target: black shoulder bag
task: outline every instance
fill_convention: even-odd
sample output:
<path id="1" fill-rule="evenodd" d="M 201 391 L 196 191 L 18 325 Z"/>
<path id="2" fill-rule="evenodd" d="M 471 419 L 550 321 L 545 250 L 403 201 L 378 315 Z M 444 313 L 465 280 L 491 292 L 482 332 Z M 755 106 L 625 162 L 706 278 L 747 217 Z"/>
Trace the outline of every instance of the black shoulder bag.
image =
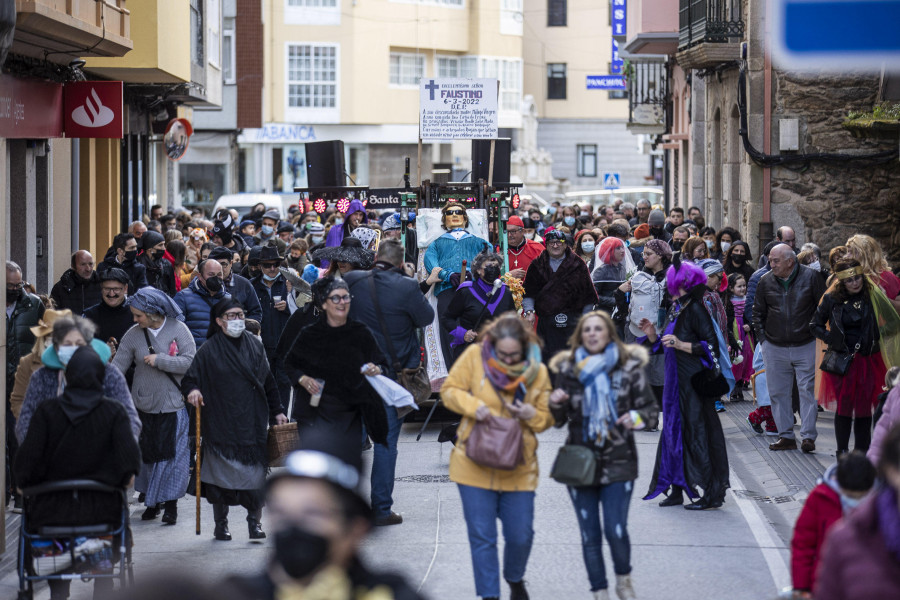
<path id="1" fill-rule="evenodd" d="M 151 464 L 175 458 L 177 426 L 177 413 L 148 413 L 138 410 L 138 414 L 142 424 L 139 442 L 143 464 Z M 158 354 L 154 348 L 148 331 L 145 327 L 143 331 L 148 348 L 149 354 Z M 180 387 L 170 372 L 163 371 L 173 384 L 180 395 Z"/>

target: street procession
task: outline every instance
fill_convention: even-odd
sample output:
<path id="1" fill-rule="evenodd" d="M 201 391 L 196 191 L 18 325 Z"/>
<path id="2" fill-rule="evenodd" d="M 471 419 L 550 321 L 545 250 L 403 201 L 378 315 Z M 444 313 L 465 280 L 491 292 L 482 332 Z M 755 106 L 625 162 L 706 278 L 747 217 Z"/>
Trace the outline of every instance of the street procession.
<path id="1" fill-rule="evenodd" d="M 5 393 L 0 600 L 296 600 L 555 599 L 876 600 L 900 597 L 900 78 L 896 40 L 900 2 L 882 0 L 847 19 L 840 44 L 827 45 L 848 8 L 838 1 L 612 0 L 608 4 L 374 0 L 374 6 L 330 0 L 17 1 L 0 6 L 0 231 L 5 231 Z"/>

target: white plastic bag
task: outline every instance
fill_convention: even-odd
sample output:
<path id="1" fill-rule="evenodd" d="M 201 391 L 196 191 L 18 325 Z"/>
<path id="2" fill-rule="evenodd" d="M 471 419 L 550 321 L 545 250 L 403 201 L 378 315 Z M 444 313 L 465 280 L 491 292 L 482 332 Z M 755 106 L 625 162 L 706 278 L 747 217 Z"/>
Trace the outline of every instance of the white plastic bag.
<path id="1" fill-rule="evenodd" d="M 412 394 L 405 389 L 396 382 L 383 375 L 371 376 L 366 375 L 367 381 L 383 400 L 386 405 L 397 408 L 407 407 L 411 407 L 416 410 L 419 408 L 415 402 Z"/>

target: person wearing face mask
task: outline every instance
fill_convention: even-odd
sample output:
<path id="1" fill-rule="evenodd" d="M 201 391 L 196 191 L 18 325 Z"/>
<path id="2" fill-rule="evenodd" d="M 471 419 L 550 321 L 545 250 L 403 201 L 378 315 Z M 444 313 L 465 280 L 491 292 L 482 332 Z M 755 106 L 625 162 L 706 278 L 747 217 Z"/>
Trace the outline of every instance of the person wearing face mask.
<path id="1" fill-rule="evenodd" d="M 308 242 L 304 239 L 300 238 L 293 241 L 290 246 L 288 254 L 284 260 L 284 266 L 288 268 L 293 269 L 298 273 L 302 273 L 309 261 L 309 257 L 307 253 L 308 249 Z"/>
<path id="2" fill-rule="evenodd" d="M 360 226 L 366 225 L 369 221 L 365 208 L 360 200 L 354 199 L 350 201 L 346 212 L 342 215 L 338 212 L 334 225 L 329 231 L 326 240 L 326 247 L 333 247 L 340 246 L 341 241 L 355 229 Z"/>
<path id="3" fill-rule="evenodd" d="M 336 600 L 423 600 L 399 575 L 374 571 L 366 566 L 359 552 L 372 526 L 372 513 L 359 487 L 361 481 L 362 455 L 347 434 L 325 434 L 311 429 L 300 441 L 300 448 L 286 457 L 285 468 L 270 476 L 266 484 L 266 500 L 274 541 L 271 555 L 262 573 L 232 576 L 221 585 L 222 590 L 242 598 L 269 600 L 296 598 L 326 598 Z"/>
<path id="4" fill-rule="evenodd" d="M 730 227 L 724 227 L 716 233 L 714 246 L 710 249 L 710 257 L 724 263 L 725 256 L 728 251 L 735 242 L 741 240 L 741 233 Z"/>
<path id="5" fill-rule="evenodd" d="M 595 265 L 595 251 L 597 246 L 595 234 L 588 230 L 582 230 L 575 238 L 574 252 L 585 262 L 590 272 L 593 272 Z"/>
<path id="6" fill-rule="evenodd" d="M 177 293 L 174 298 L 175 303 L 185 316 L 185 323 L 191 331 L 197 348 L 201 347 L 206 340 L 206 336 L 211 324 L 211 311 L 218 301 L 225 299 L 231 299 L 231 295 L 225 290 L 222 265 L 217 261 L 210 258 L 201 262 L 198 266 L 198 275 L 187 288 Z"/>
<path id="7" fill-rule="evenodd" d="M 321 223 L 315 222 L 310 222 L 305 225 L 306 239 L 309 246 L 308 252 L 311 256 L 314 251 L 325 247 L 325 228 Z"/>
<path id="8" fill-rule="evenodd" d="M 578 211 L 577 207 L 571 206 L 565 206 L 562 210 L 562 224 L 570 229 L 570 230 L 575 227 L 577 221 Z"/>
<path id="9" fill-rule="evenodd" d="M 209 258 L 218 262 L 222 267 L 222 275 L 225 291 L 246 308 L 247 318 L 261 321 L 263 312 L 255 290 L 250 280 L 234 272 L 234 264 L 233 255 L 229 249 L 218 247 L 210 251 Z"/>
<path id="10" fill-rule="evenodd" d="M 624 337 L 624 328 L 627 318 L 627 314 L 615 311 L 616 305 L 615 291 L 626 282 L 637 269 L 631 260 L 631 255 L 627 250 L 623 241 L 614 237 L 607 237 L 601 243 L 597 251 L 597 266 L 592 273 L 592 279 L 598 298 L 597 307 L 611 314 L 616 313 L 615 322 L 618 336 Z M 643 223 L 639 228 L 644 228 Z"/>
<path id="11" fill-rule="evenodd" d="M 534 224 L 535 233 L 536 237 L 541 236 L 546 227 L 543 221 L 543 215 L 540 210 L 533 208 L 528 212 L 528 216 Z"/>
<path id="12" fill-rule="evenodd" d="M 203 487 L 202 495 L 212 504 L 215 523 L 214 538 L 220 541 L 231 541 L 232 537 L 228 527 L 229 507 L 240 505 L 246 509 L 249 539 L 257 540 L 266 538 L 261 526 L 263 488 L 268 467 L 267 448 L 267 432 L 270 425 L 287 422 L 264 348 L 257 337 L 245 331 L 245 311 L 240 303 L 229 297 L 214 304 L 206 337 L 207 342 L 200 347 L 181 382 L 181 391 L 193 407 L 202 407 L 201 430 L 203 449 L 200 477 Z"/>
<path id="13" fill-rule="evenodd" d="M 101 277 L 101 301 L 97 304 L 86 309 L 83 316 L 93 322 L 97 329 L 95 334 L 98 339 L 107 343 L 114 355 L 117 346 L 126 331 L 134 324 L 131 312 L 125 303 L 127 297 L 128 275 L 120 269 L 113 268 L 105 272 Z"/>
<path id="14" fill-rule="evenodd" d="M 499 315 L 515 309 L 515 303 L 508 287 L 501 283 L 499 287 L 493 286 L 499 279 L 501 271 L 501 256 L 494 253 L 482 253 L 477 255 L 472 266 L 472 271 L 476 276 L 475 282 L 469 281 L 460 284 L 455 293 L 445 313 L 440 316 L 440 322 L 449 334 L 453 362 L 477 339 L 479 330 Z"/>
<path id="15" fill-rule="evenodd" d="M 822 556 L 823 546 L 829 531 L 843 517 L 848 517 L 870 493 L 875 483 L 876 469 L 861 452 L 855 451 L 839 458 L 837 462 L 828 467 L 816 486 L 810 491 L 795 525 L 791 543 L 791 573 L 794 598 L 811 598 L 817 590 L 817 572 Z"/>
<path id="16" fill-rule="evenodd" d="M 41 403 L 47 399 L 56 397 L 66 387 L 66 371 L 68 363 L 79 347 L 90 345 L 103 361 L 105 368 L 103 383 L 104 396 L 122 405 L 129 417 L 134 438 L 138 439 L 142 426 L 133 402 L 125 377 L 119 369 L 108 364 L 111 353 L 107 345 L 94 337 L 95 328 L 91 322 L 79 316 L 56 318 L 51 335 L 51 343 L 44 351 L 41 357 L 42 367 L 36 370 L 31 378 L 26 391 L 19 416 L 15 424 L 15 437 L 20 444 L 28 431 L 31 419 Z"/>
<path id="17" fill-rule="evenodd" d="M 112 246 L 107 252 L 103 260 L 97 267 L 97 271 L 101 276 L 107 269 L 118 268 L 127 273 L 129 277 L 128 293 L 133 294 L 136 290 L 148 285 L 145 266 L 136 260 L 138 255 L 138 244 L 133 235 L 129 233 L 119 233 L 114 237 Z M 142 238 L 146 237 L 146 232 Z M 159 238 L 164 241 L 164 237 Z"/>
<path id="18" fill-rule="evenodd" d="M 145 267 L 148 284 L 172 297 L 176 294 L 175 273 L 171 263 L 164 258 L 165 250 L 165 241 L 162 235 L 152 231 L 148 231 L 142 236 L 143 252 L 138 256 L 138 261 Z"/>
<path id="19" fill-rule="evenodd" d="M 255 246 L 265 246 L 267 242 L 275 244 L 278 251 L 279 255 L 283 256 L 286 252 L 287 244 L 277 235 L 277 231 L 280 221 L 280 213 L 273 209 L 268 211 L 263 215 L 259 231 L 253 238 Z"/>
<path id="20" fill-rule="evenodd" d="M 650 212 L 647 222 L 649 229 L 649 234 L 652 238 L 661 240 L 669 243 L 672 238 L 671 234 L 665 229 L 666 221 L 665 214 L 660 210 L 654 210 Z"/>
<path id="21" fill-rule="evenodd" d="M 245 245 L 244 238 L 240 235 L 235 235 L 235 222 L 233 216 L 226 212 L 221 215 L 221 220 L 216 220 L 214 224 L 212 235 L 212 241 L 218 245 L 227 249 L 233 252 L 239 253 L 244 249 Z"/>
<path id="22" fill-rule="evenodd" d="M 752 255 L 749 244 L 740 240 L 736 240 L 725 253 L 723 262 L 726 275 L 730 276 L 734 273 L 739 273 L 745 277 L 748 281 L 754 272 Z"/>
<path id="23" fill-rule="evenodd" d="M 543 245 L 525 237 L 525 222 L 519 216 L 511 216 L 507 223 L 508 261 L 511 276 L 523 280 L 531 262 L 544 251 Z"/>

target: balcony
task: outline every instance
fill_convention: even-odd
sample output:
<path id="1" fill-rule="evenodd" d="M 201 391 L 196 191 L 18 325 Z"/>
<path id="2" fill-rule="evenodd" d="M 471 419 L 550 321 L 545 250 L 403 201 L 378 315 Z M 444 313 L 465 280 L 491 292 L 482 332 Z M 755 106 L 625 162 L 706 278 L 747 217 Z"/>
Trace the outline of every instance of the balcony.
<path id="1" fill-rule="evenodd" d="M 658 135 L 666 133 L 667 128 L 668 70 L 666 60 L 662 57 L 654 59 L 629 63 L 627 70 L 629 109 L 629 117 L 627 125 L 627 129 L 635 135 L 639 134 Z"/>
<path id="2" fill-rule="evenodd" d="M 133 44 L 130 35 L 130 12 L 125 6 L 127 0 L 73 0 L 62 2 L 58 0 L 15 0 L 16 18 L 15 37 L 11 51 L 16 54 L 38 58 L 46 57 L 53 62 L 67 63 L 74 58 L 88 56 L 120 57 L 132 50 Z"/>
<path id="3" fill-rule="evenodd" d="M 677 59 L 683 69 L 698 69 L 711 67 L 740 58 L 740 42 L 743 37 L 745 28 L 742 13 L 742 0 L 679 0 L 679 35 Z"/>

